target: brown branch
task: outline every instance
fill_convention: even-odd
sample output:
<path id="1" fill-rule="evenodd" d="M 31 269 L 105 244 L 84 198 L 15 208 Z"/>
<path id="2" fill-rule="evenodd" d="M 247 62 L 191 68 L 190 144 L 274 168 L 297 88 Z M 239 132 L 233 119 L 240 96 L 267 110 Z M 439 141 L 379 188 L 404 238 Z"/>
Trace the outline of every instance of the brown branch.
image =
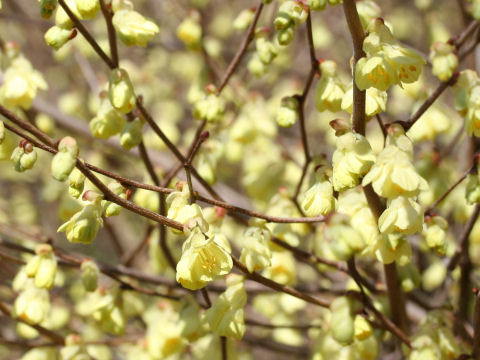
<path id="1" fill-rule="evenodd" d="M 475 360 L 480 360 L 480 293 L 477 287 L 474 289 L 475 301 L 473 321 L 474 331 L 473 352 L 472 355 Z"/>
<path id="2" fill-rule="evenodd" d="M 316 298 L 285 285 L 280 284 L 261 275 L 255 272 L 250 273 L 247 267 L 236 258 L 237 257 L 232 256 L 233 263 L 239 270 L 245 274 L 247 278 L 262 284 L 270 288 L 278 291 L 283 292 L 303 300 L 309 303 L 323 307 L 329 307 L 330 303 L 324 300 Z"/>
<path id="3" fill-rule="evenodd" d="M 362 91 L 357 87 L 355 79 L 355 72 L 356 64 L 360 58 L 365 56 L 363 49 L 363 41 L 365 36 L 356 7 L 355 0 L 344 0 L 343 3 L 344 12 L 353 43 L 353 54 L 354 52 L 353 61 L 353 107 L 352 122 L 353 130 L 361 135 L 365 135 L 365 127 L 366 123 L 365 114 L 366 91 Z"/>
<path id="4" fill-rule="evenodd" d="M 67 5 L 64 0 L 58 0 L 59 4 L 67 14 L 72 21 L 79 32 L 83 35 L 87 42 L 91 45 L 94 50 L 107 65 L 110 69 L 114 69 L 116 67 L 114 62 L 110 58 L 101 48 L 98 43 L 82 23 L 75 15 Z"/>
<path id="5" fill-rule="evenodd" d="M 107 5 L 104 0 L 100 0 L 101 10 L 105 19 L 107 27 L 108 35 L 112 64 L 115 68 L 119 68 L 119 62 L 117 42 L 115 29 L 112 22 L 113 15 L 111 9 L 111 4 Z"/>
<path id="6" fill-rule="evenodd" d="M 254 36 L 255 28 L 261 13 L 263 9 L 264 5 L 261 0 L 255 11 L 254 17 L 238 50 L 228 67 L 220 83 L 217 88 L 216 93 L 217 97 L 221 93 L 223 89 L 227 84 L 238 66 L 248 47 Z"/>

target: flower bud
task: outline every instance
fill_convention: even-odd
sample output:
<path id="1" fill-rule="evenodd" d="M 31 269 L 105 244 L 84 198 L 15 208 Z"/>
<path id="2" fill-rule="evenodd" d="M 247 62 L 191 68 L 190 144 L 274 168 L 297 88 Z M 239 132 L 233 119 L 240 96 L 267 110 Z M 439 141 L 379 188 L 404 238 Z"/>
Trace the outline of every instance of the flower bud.
<path id="1" fill-rule="evenodd" d="M 434 261 L 422 274 L 422 288 L 429 292 L 434 290 L 443 284 L 445 280 L 447 273 L 447 269 L 444 263 L 440 261 Z"/>
<path id="2" fill-rule="evenodd" d="M 53 26 L 45 33 L 44 38 L 47 44 L 48 45 L 56 50 L 58 50 L 70 40 L 76 36 L 77 32 L 75 29 L 64 29 L 57 26 Z"/>
<path id="3" fill-rule="evenodd" d="M 25 170 L 32 169 L 37 159 L 37 154 L 35 149 L 33 149 L 27 153 L 22 145 L 15 148 L 10 158 L 14 164 L 14 167 L 17 172 L 24 172 Z"/>
<path id="4" fill-rule="evenodd" d="M 247 66 L 248 69 L 251 74 L 257 77 L 260 77 L 264 75 L 266 70 L 266 66 L 261 60 L 258 54 L 258 53 L 255 52 L 248 61 Z"/>
<path id="5" fill-rule="evenodd" d="M 108 201 L 103 200 L 102 204 L 104 211 L 106 217 L 117 216 L 120 212 L 122 208 L 121 206 L 115 203 Z M 115 181 L 116 182 L 111 182 L 108 186 L 109 189 L 116 195 L 120 197 L 125 199 L 126 197 L 126 191 L 124 187 L 119 183 Z"/>
<path id="6" fill-rule="evenodd" d="M 197 101 L 193 106 L 192 114 L 195 119 L 204 120 L 211 122 L 220 122 L 223 116 L 225 109 L 225 103 L 223 99 L 217 96 L 213 93 L 210 93 L 203 98 Z"/>
<path id="7" fill-rule="evenodd" d="M 307 0 L 307 4 L 312 11 L 321 11 L 325 10 L 327 4 L 327 0 Z"/>
<path id="8" fill-rule="evenodd" d="M 296 121 L 298 117 L 298 109 L 300 104 L 297 98 L 293 96 L 288 96 L 290 97 L 285 97 L 281 99 L 281 104 L 276 113 L 276 120 L 279 125 L 283 127 L 289 127 L 293 125 Z"/>
<path id="9" fill-rule="evenodd" d="M 91 120 L 89 125 L 92 135 L 97 138 L 101 138 L 106 139 L 118 133 L 122 130 L 125 125 L 125 119 L 120 111 L 116 110 L 108 99 L 103 98 L 102 100 L 96 117 Z"/>
<path id="10" fill-rule="evenodd" d="M 30 287 L 20 293 L 16 299 L 12 311 L 12 316 L 23 320 L 29 324 L 38 324 L 45 320 L 50 309 L 50 300 L 48 290 L 35 287 Z"/>
<path id="11" fill-rule="evenodd" d="M 458 57 L 456 53 L 456 48 L 452 45 L 447 43 L 437 42 L 432 45 L 430 53 L 430 59 L 432 63 L 432 73 L 438 78 L 442 81 L 446 81 L 450 79 L 458 66 Z"/>
<path id="12" fill-rule="evenodd" d="M 262 37 L 256 40 L 256 51 L 258 55 L 260 60 L 266 65 L 270 64 L 273 60 L 278 54 L 278 50 L 276 46 L 265 38 L 263 37 Z"/>
<path id="13" fill-rule="evenodd" d="M 331 61 L 322 61 L 320 64 L 321 76 L 316 88 L 315 95 L 315 103 L 317 108 L 320 112 L 328 110 L 328 111 L 335 112 L 341 111 L 342 100 L 345 93 L 345 87 L 338 77 L 337 72 L 337 66 L 335 62 Z"/>
<path id="14" fill-rule="evenodd" d="M 277 32 L 277 40 L 280 45 L 285 46 L 290 44 L 293 39 L 294 33 L 294 28 L 292 26 L 282 29 Z"/>
<path id="15" fill-rule="evenodd" d="M 67 30 L 71 30 L 74 26 L 74 24 L 70 17 L 68 15 L 61 6 L 58 6 L 56 11 L 55 20 L 55 25 L 62 28 Z M 75 16 L 80 17 L 80 15 L 77 10 L 75 0 L 65 0 L 65 3 L 72 12 L 73 12 Z"/>
<path id="16" fill-rule="evenodd" d="M 76 168 L 70 173 L 69 178 L 69 194 L 74 197 L 77 198 L 82 194 L 84 187 L 85 177 L 81 171 Z"/>
<path id="17" fill-rule="evenodd" d="M 58 147 L 58 152 L 54 156 L 52 160 L 51 167 L 52 175 L 55 179 L 59 181 L 63 181 L 67 179 L 67 178 L 75 167 L 79 150 L 76 140 L 74 138 L 67 136 L 60 140 Z"/>
<path id="18" fill-rule="evenodd" d="M 128 113 L 134 109 L 136 105 L 136 98 L 133 87 L 128 74 L 126 70 L 118 68 L 111 70 L 109 81 L 109 88 L 108 92 L 110 101 L 112 106 L 117 110 L 124 114 Z"/>
<path id="19" fill-rule="evenodd" d="M 253 20 L 254 16 L 255 10 L 251 8 L 247 9 L 245 9 L 240 12 L 234 20 L 232 25 L 235 30 L 242 31 L 247 29 L 250 25 Z"/>
<path id="20" fill-rule="evenodd" d="M 357 9 L 363 28 L 366 29 L 372 20 L 381 16 L 381 9 L 374 1 L 368 0 L 363 0 L 365 1 L 360 1 L 356 3 Z"/>
<path id="21" fill-rule="evenodd" d="M 120 135 L 120 144 L 124 149 L 129 150 L 139 145 L 142 141 L 142 132 L 144 124 L 144 120 L 137 117 L 133 121 L 127 122 L 122 131 Z"/>
<path id="22" fill-rule="evenodd" d="M 354 321 L 354 335 L 356 339 L 360 340 L 364 340 L 372 335 L 373 331 L 372 325 L 366 320 L 364 316 L 356 315 Z"/>
<path id="23" fill-rule="evenodd" d="M 448 223 L 443 217 L 439 216 L 435 216 L 431 217 L 428 217 L 424 229 L 425 241 L 428 247 L 436 252 L 441 256 L 445 256 L 448 244 L 446 231 L 448 227 Z"/>
<path id="24" fill-rule="evenodd" d="M 153 22 L 145 18 L 138 12 L 130 10 L 120 10 L 115 12 L 112 21 L 115 28 L 120 39 L 125 45 L 130 46 L 136 45 L 145 47 L 150 40 L 159 32 L 158 26 Z"/>
<path id="25" fill-rule="evenodd" d="M 56 8 L 57 4 L 57 0 L 40 0 L 40 5 L 39 3 L 41 17 L 45 19 L 49 19 L 53 13 L 53 12 Z"/>
<path id="26" fill-rule="evenodd" d="M 343 191 L 349 188 L 352 188 L 358 185 L 361 177 L 368 173 L 375 160 L 375 156 L 371 147 L 367 139 L 358 133 L 348 132 L 337 138 L 336 143 L 337 149 L 332 156 L 333 174 L 332 180 L 335 191 Z"/>
<path id="27" fill-rule="evenodd" d="M 467 175 L 466 197 L 468 204 L 473 204 L 480 203 L 480 181 L 479 176 L 480 175 L 471 173 Z"/>
<path id="28" fill-rule="evenodd" d="M 421 280 L 420 274 L 416 266 L 411 263 L 406 264 L 398 267 L 398 272 L 400 280 L 400 283 L 404 292 L 410 292 L 419 287 Z"/>
<path id="29" fill-rule="evenodd" d="M 244 263 L 250 272 L 257 271 L 270 266 L 271 264 L 272 253 L 269 247 L 269 243 L 271 238 L 271 234 L 269 230 L 265 225 L 265 221 L 251 218 L 249 221 L 249 227 L 244 231 L 243 246 L 240 259 L 240 261 Z"/>
<path id="30" fill-rule="evenodd" d="M 99 0 L 75 0 L 76 8 L 80 16 L 80 19 L 85 20 L 94 19 L 98 13 L 100 9 L 100 4 Z"/>
<path id="31" fill-rule="evenodd" d="M 99 274 L 99 270 L 95 262 L 88 260 L 84 260 L 81 265 L 81 277 L 82 283 L 84 287 L 87 292 L 94 292 L 97 288 Z"/>
<path id="32" fill-rule="evenodd" d="M 347 345 L 352 343 L 354 338 L 355 330 L 353 311 L 352 300 L 345 296 L 341 296 L 333 300 L 330 306 L 331 315 L 330 324 L 330 329 L 331 329 L 333 338 L 341 344 L 343 345 Z"/>
<path id="33" fill-rule="evenodd" d="M 183 20 L 178 27 L 176 33 L 178 38 L 184 43 L 187 48 L 193 49 L 197 49 L 201 47 L 202 35 L 202 29 L 198 17 L 198 13 L 196 17 L 194 13 Z"/>
<path id="34" fill-rule="evenodd" d="M 36 287 L 40 288 L 51 289 L 54 284 L 56 274 L 57 270 L 57 262 L 51 246 L 47 244 L 41 244 L 36 247 L 35 251 L 36 255 L 31 258 L 28 262 L 25 268 L 25 271 L 28 277 L 34 277 L 34 282 Z"/>

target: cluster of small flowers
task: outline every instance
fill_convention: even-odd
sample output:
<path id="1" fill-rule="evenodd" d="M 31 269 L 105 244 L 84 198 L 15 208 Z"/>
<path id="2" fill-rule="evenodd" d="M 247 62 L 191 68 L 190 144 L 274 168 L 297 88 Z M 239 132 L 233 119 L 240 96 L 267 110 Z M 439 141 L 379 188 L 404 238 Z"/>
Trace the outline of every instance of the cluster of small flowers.
<path id="1" fill-rule="evenodd" d="M 414 51 L 403 46 L 396 41 L 389 29 L 381 18 L 376 18 L 371 21 L 367 29 L 368 34 L 363 43 L 363 49 L 367 56 L 358 60 L 355 69 L 355 80 L 356 84 L 361 91 L 373 87 L 383 92 L 395 84 L 401 85 L 411 83 L 417 81 L 421 73 L 425 60 Z"/>
<path id="2" fill-rule="evenodd" d="M 264 75 L 267 70 L 267 66 L 276 58 L 279 52 L 278 45 L 274 43 L 268 39 L 269 32 L 269 28 L 260 28 L 255 30 L 256 46 L 256 50 L 250 59 L 247 65 L 248 70 L 254 75 L 258 77 Z"/>
<path id="3" fill-rule="evenodd" d="M 371 184 L 376 193 L 381 196 L 387 198 L 387 208 L 381 215 L 378 221 L 379 229 L 382 235 L 374 247 L 375 254 L 379 260 L 385 263 L 397 261 L 401 264 L 408 262 L 411 249 L 404 235 L 411 235 L 422 231 L 424 220 L 424 216 L 422 208 L 415 200 L 419 193 L 428 189 L 428 183 L 417 172 L 412 162 L 413 158 L 413 145 L 411 141 L 404 133 L 403 127 L 397 124 L 389 126 L 385 148 L 379 154 L 375 163 L 368 174 L 363 178 L 362 185 Z"/>
<path id="4" fill-rule="evenodd" d="M 111 6 L 114 13 L 112 20 L 114 26 L 120 39 L 125 45 L 130 46 L 136 45 L 141 46 L 146 46 L 149 41 L 159 32 L 158 26 L 153 22 L 145 18 L 139 13 L 133 10 L 133 3 L 128 0 L 113 0 Z M 58 50 L 77 35 L 74 22 L 63 8 L 57 5 L 57 0 L 40 0 L 40 10 L 42 17 L 47 19 L 51 17 L 56 8 L 55 19 L 55 25 L 48 30 L 45 35 L 45 40 L 47 44 L 56 50 Z M 100 0 L 65 0 L 65 3 L 72 13 L 80 20 L 87 20 L 94 19 L 100 10 Z"/>
<path id="5" fill-rule="evenodd" d="M 296 28 L 302 23 L 306 21 L 308 14 L 308 10 L 305 5 L 301 2 L 291 0 L 287 0 L 280 5 L 276 18 L 274 20 L 274 26 L 277 31 L 277 40 L 280 45 L 284 46 L 288 45 L 292 41 L 294 34 Z"/>

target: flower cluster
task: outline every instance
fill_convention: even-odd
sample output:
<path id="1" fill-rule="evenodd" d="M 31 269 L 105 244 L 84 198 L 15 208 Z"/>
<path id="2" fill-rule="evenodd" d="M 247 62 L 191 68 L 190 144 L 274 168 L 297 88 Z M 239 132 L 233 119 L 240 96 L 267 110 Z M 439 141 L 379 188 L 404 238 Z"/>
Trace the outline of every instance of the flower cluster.
<path id="1" fill-rule="evenodd" d="M 364 90 L 373 87 L 379 90 L 384 91 L 396 84 L 400 85 L 407 84 L 417 81 L 421 73 L 425 60 L 414 51 L 403 46 L 395 40 L 390 30 L 381 18 L 377 18 L 372 20 L 367 29 L 369 34 L 365 39 L 363 45 L 363 49 L 367 55 L 358 60 L 355 69 L 355 81 L 359 89 Z"/>

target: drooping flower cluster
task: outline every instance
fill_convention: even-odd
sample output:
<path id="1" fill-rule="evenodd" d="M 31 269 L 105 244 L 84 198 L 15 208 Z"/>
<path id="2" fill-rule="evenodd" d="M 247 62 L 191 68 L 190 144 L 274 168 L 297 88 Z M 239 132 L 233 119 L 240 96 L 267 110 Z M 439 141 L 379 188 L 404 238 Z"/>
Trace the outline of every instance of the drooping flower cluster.
<path id="1" fill-rule="evenodd" d="M 242 338 L 246 330 L 244 319 L 244 308 L 247 302 L 247 294 L 244 287 L 244 277 L 236 274 L 231 274 L 226 278 L 227 287 L 226 291 L 220 295 L 212 305 L 205 313 L 202 320 L 208 327 L 212 331 L 216 334 L 239 340 Z"/>
<path id="2" fill-rule="evenodd" d="M 418 54 L 414 51 L 405 47 L 397 42 L 390 31 L 381 18 L 376 18 L 370 22 L 367 30 L 369 34 L 365 39 L 363 45 L 363 49 L 367 55 L 359 60 L 356 65 L 355 76 L 356 85 L 363 91 L 373 86 L 379 90 L 384 91 L 395 84 L 401 85 L 411 83 L 417 81 L 421 73 L 425 60 Z"/>
<path id="3" fill-rule="evenodd" d="M 324 111 L 337 112 L 342 109 L 342 103 L 345 93 L 345 86 L 338 77 L 337 70 L 337 66 L 334 61 L 327 60 L 325 61 L 321 61 L 319 67 L 321 79 L 318 81 L 315 93 L 315 101 L 316 107 L 320 112 Z"/>
<path id="4" fill-rule="evenodd" d="M 371 184 L 375 192 L 381 196 L 387 198 L 387 208 L 381 215 L 378 221 L 378 225 L 382 236 L 374 247 L 376 256 L 384 263 L 388 263 L 398 259 L 401 264 L 407 263 L 411 251 L 410 246 L 404 237 L 422 231 L 424 221 L 422 207 L 416 202 L 416 198 L 420 192 L 428 189 L 428 184 L 417 172 L 412 163 L 413 155 L 413 145 L 404 132 L 403 128 L 397 124 L 389 126 L 386 146 L 378 156 L 376 162 L 368 173 L 363 179 L 363 186 Z"/>

